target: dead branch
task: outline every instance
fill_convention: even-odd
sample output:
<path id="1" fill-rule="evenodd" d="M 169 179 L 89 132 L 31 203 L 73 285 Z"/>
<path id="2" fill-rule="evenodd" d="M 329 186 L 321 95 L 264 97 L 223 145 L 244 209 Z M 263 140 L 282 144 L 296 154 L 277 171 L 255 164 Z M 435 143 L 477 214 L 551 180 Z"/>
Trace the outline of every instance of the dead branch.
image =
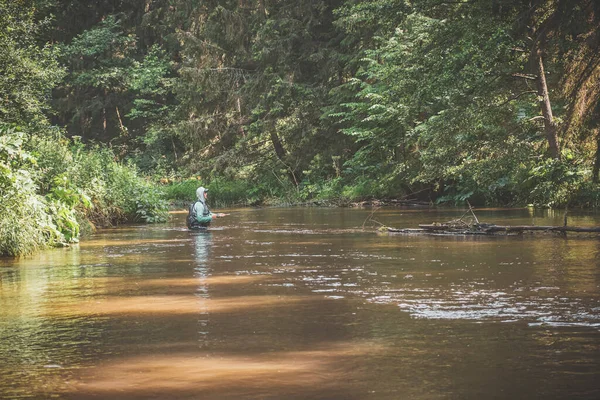
<path id="1" fill-rule="evenodd" d="M 362 225 L 362 228 L 364 231 L 367 221 L 373 221 L 377 223 L 381 226 L 385 226 L 385 225 L 373 219 L 373 216 L 375 212 L 381 208 L 382 207 L 375 207 L 364 221 Z"/>
<path id="2" fill-rule="evenodd" d="M 473 208 L 468 200 L 467 199 L 467 203 L 469 207 L 469 210 L 473 216 L 475 220 L 476 224 L 480 225 L 479 224 L 479 221 L 473 210 Z"/>

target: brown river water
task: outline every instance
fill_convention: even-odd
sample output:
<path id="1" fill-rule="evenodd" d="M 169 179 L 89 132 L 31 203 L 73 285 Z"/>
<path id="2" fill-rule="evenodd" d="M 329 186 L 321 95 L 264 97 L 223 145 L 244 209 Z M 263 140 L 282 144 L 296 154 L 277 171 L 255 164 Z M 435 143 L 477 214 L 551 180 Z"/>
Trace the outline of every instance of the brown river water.
<path id="1" fill-rule="evenodd" d="M 72 248 L 46 250 L 18 260 L 0 259 L 0 399 L 350 399 L 600 399 L 600 237 L 592 235 L 531 235 L 488 237 L 393 235 L 377 232 L 377 225 L 366 221 L 371 209 L 273 208 L 231 210 L 231 216 L 216 220 L 209 232 L 191 233 L 184 229 L 184 213 L 175 213 L 168 225 L 130 226 L 100 231 Z M 462 216 L 464 209 L 386 209 L 376 210 L 374 219 L 392 227 L 415 227 L 420 223 L 443 222 Z M 547 211 L 483 209 L 476 212 L 482 222 L 506 224 L 562 225 L 562 214 Z M 568 224 L 586 226 L 600 225 L 600 215 L 572 211 Z"/>

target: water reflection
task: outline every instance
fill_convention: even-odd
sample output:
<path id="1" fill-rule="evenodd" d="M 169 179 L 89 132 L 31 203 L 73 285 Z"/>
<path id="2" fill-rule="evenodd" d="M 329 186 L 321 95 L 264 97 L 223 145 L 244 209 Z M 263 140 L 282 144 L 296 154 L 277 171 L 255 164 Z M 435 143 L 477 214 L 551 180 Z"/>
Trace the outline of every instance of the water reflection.
<path id="1" fill-rule="evenodd" d="M 207 230 L 190 233 L 193 237 L 195 261 L 194 275 L 198 281 L 198 285 L 196 293 L 202 300 L 199 305 L 198 326 L 198 344 L 199 348 L 203 348 L 207 346 L 210 327 L 210 312 L 207 300 L 210 296 L 208 283 L 211 273 L 209 263 L 211 240 L 211 232 Z"/>
<path id="2" fill-rule="evenodd" d="M 208 230 L 204 231 L 192 232 L 190 234 L 192 238 L 194 246 L 194 251 L 197 268 L 197 270 L 200 276 L 204 276 L 207 272 L 205 269 L 208 264 L 208 260 L 210 256 L 210 250 L 212 238 L 212 233 Z"/>

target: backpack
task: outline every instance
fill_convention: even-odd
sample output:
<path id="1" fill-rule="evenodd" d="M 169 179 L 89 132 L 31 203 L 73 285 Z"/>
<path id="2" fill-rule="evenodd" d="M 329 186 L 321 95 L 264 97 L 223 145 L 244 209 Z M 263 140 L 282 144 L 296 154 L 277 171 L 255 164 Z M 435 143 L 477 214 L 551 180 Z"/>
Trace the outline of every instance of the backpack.
<path id="1" fill-rule="evenodd" d="M 186 221 L 189 230 L 190 229 L 191 229 L 198 225 L 198 221 L 196 221 L 196 212 L 195 207 L 193 207 L 197 204 L 195 202 L 191 204 L 188 210 L 188 215 L 185 221 Z"/>
<path id="2" fill-rule="evenodd" d="M 202 226 L 197 222 L 197 215 L 195 210 L 195 206 L 196 202 L 190 204 L 188 211 L 188 216 L 187 214 L 186 222 L 188 229 L 196 229 Z M 204 205 L 203 217 L 209 215 L 210 211 L 206 205 Z"/>

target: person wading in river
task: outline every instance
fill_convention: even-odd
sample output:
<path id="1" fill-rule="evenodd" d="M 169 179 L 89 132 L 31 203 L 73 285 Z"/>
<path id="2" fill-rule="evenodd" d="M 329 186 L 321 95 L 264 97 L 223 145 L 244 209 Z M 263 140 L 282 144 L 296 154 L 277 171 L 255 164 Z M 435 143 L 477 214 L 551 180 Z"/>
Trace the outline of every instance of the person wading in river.
<path id="1" fill-rule="evenodd" d="M 196 230 L 206 229 L 211 223 L 214 218 L 227 216 L 228 214 L 221 213 L 212 213 L 206 204 L 208 188 L 200 187 L 196 190 L 197 201 L 191 205 L 190 204 L 187 220 L 187 225 L 189 229 Z"/>

